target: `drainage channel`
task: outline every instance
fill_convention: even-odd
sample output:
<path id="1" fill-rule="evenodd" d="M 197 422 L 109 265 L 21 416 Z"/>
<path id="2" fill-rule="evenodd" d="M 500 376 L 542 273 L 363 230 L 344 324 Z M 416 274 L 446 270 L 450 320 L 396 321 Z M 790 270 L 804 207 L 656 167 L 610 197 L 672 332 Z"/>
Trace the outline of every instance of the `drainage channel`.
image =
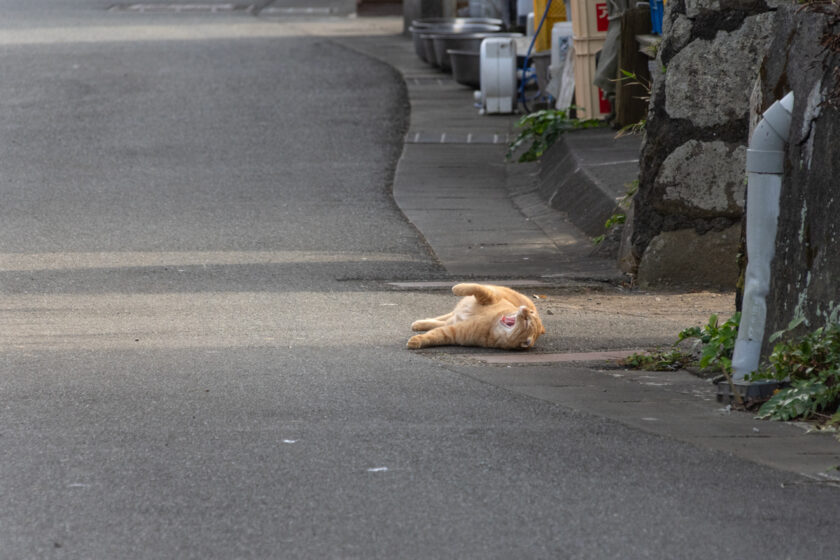
<path id="1" fill-rule="evenodd" d="M 143 14 L 215 14 L 244 13 L 262 16 L 307 16 L 314 17 L 348 15 L 348 10 L 334 6 L 266 6 L 266 2 L 246 3 L 172 2 L 174 3 L 138 3 L 116 4 L 109 7 L 107 11 Z"/>
<path id="2" fill-rule="evenodd" d="M 580 352 L 546 353 L 501 353 L 483 354 L 477 353 L 461 355 L 465 359 L 469 359 L 488 364 L 504 365 L 525 364 L 579 363 L 600 363 L 615 362 L 627 358 L 635 353 L 646 352 L 642 348 L 632 350 L 615 350 Z"/>
<path id="3" fill-rule="evenodd" d="M 269 6 L 260 11 L 260 16 L 327 16 L 340 15 L 345 13 L 338 9 L 329 7 L 279 7 Z"/>
<path id="4" fill-rule="evenodd" d="M 406 290 L 435 290 L 450 289 L 460 281 L 453 280 L 451 281 L 405 281 L 387 282 L 387 285 L 396 288 Z M 556 283 L 550 283 L 535 279 L 506 279 L 504 280 L 481 280 L 480 283 L 502 285 L 514 288 L 530 288 L 528 287 L 541 288 L 556 287 Z"/>
<path id="5" fill-rule="evenodd" d="M 251 13 L 258 7 L 254 4 L 214 3 L 178 3 L 164 4 L 142 3 L 134 3 L 130 4 L 122 4 L 114 5 L 108 8 L 109 11 L 118 12 L 141 13 L 221 13 L 242 12 Z"/>
<path id="6" fill-rule="evenodd" d="M 471 132 L 422 131 L 409 131 L 404 138 L 405 143 L 414 144 L 508 144 L 511 136 L 505 133 Z"/>

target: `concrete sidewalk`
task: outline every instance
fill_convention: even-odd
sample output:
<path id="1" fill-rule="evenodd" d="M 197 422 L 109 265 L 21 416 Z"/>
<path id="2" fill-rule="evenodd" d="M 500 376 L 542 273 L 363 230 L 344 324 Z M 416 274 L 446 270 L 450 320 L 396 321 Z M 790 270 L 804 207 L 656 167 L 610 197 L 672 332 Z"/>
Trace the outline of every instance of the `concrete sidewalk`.
<path id="1" fill-rule="evenodd" d="M 628 140 L 615 143 L 609 130 L 580 131 L 574 134 L 596 135 L 597 150 L 589 149 L 594 142 L 584 143 L 585 155 L 576 142 L 560 156 L 550 175 L 564 174 L 579 179 L 564 185 L 565 193 L 548 192 L 539 166 L 505 162 L 509 142 L 519 133 L 516 123 L 522 115 L 480 115 L 473 102 L 473 90 L 454 81 L 451 76 L 421 61 L 415 54 L 410 39 L 399 35 L 357 37 L 345 43 L 398 69 L 405 82 L 411 107 L 410 123 L 394 181 L 394 198 L 407 217 L 422 233 L 445 269 L 453 276 L 484 278 L 545 278 L 600 282 L 622 280 L 614 260 L 593 255 L 592 235 L 583 231 L 563 209 L 564 201 L 586 198 L 589 190 L 609 209 L 595 235 L 602 233 L 603 223 L 615 207 L 615 187 L 588 189 L 605 175 L 591 174 L 588 169 L 606 169 L 611 158 L 627 163 Z M 630 151 L 638 152 L 638 139 L 629 139 Z M 568 208 L 578 215 L 585 216 L 579 205 Z M 623 192 L 623 184 L 636 178 L 631 176 L 616 189 Z"/>
<path id="2" fill-rule="evenodd" d="M 602 286 L 621 281 L 615 259 L 593 256 L 591 237 L 597 234 L 604 213 L 611 213 L 637 170 L 638 139 L 615 141 L 611 129 L 571 133 L 547 153 L 540 165 L 504 163 L 508 141 L 516 134 L 517 115 L 480 116 L 472 101 L 472 91 L 416 58 L 410 38 L 399 35 L 395 22 L 392 34 L 382 33 L 381 20 L 378 32 L 337 39 L 342 44 L 390 64 L 404 77 L 411 106 L 411 119 L 394 182 L 394 198 L 409 220 L 418 228 L 454 281 L 467 277 L 503 280 L 520 279 L 518 285 L 528 285 L 528 279 L 547 286 Z M 734 411 L 717 402 L 715 385 L 684 371 L 654 373 L 622 370 L 615 365 L 616 352 L 581 352 L 574 354 L 505 353 L 432 349 L 428 357 L 449 362 L 453 369 L 476 379 L 577 410 L 610 418 L 642 430 L 685 441 L 830 484 L 839 482 L 840 445 L 831 434 L 813 432 L 806 424 L 756 421 L 750 413 Z M 416 289 L 422 286 L 408 283 L 403 288 Z"/>

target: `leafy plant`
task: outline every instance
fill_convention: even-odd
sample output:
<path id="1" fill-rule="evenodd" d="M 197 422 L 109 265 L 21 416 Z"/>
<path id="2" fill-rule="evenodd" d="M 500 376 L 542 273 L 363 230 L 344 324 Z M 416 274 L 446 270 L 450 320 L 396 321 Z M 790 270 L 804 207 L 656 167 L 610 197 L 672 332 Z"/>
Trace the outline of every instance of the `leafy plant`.
<path id="1" fill-rule="evenodd" d="M 840 323 L 830 323 L 825 326 L 799 336 L 777 343 L 768 359 L 770 365 L 749 377 L 752 381 L 764 379 L 779 381 L 790 380 L 790 386 L 779 391 L 758 410 L 758 417 L 781 420 L 797 418 L 807 419 L 817 417 L 828 419 L 829 423 L 840 423 L 840 415 L 837 411 L 840 400 Z M 800 318 L 791 322 L 785 330 L 774 333 L 770 340 L 777 340 L 795 329 L 804 321 Z"/>
<path id="2" fill-rule="evenodd" d="M 638 190 L 639 184 L 638 178 L 630 183 L 625 184 L 628 188 L 623 198 L 618 203 L 619 208 L 625 209 L 629 208 L 633 197 Z M 611 215 L 606 221 L 604 227 L 606 231 L 609 231 L 613 226 L 626 223 L 626 213 L 622 212 L 618 212 Z M 606 233 L 595 237 L 592 240 L 595 245 L 602 243 L 606 237 Z"/>
<path id="3" fill-rule="evenodd" d="M 626 207 L 638 191 L 640 183 L 639 179 L 636 179 L 624 185 L 628 188 L 625 192 L 625 196 L 621 199 L 620 204 L 621 206 Z"/>
<path id="4" fill-rule="evenodd" d="M 832 323 L 793 339 L 776 344 L 768 359 L 771 367 L 762 374 L 752 378 L 769 378 L 777 380 L 792 379 L 790 380 L 821 378 L 836 371 L 840 366 L 840 324 Z M 780 339 L 779 333 L 774 333 L 772 340 Z"/>
<path id="5" fill-rule="evenodd" d="M 691 327 L 679 332 L 678 342 L 695 337 L 703 346 L 699 363 L 700 367 L 716 367 L 728 374 L 732 372 L 732 359 L 741 316 L 740 312 L 736 312 L 733 316 L 722 324 L 718 324 L 718 318 L 716 314 L 711 315 L 707 324 L 703 327 Z"/>
<path id="6" fill-rule="evenodd" d="M 622 213 L 615 213 L 610 216 L 605 222 L 604 227 L 607 231 L 615 225 L 624 224 L 626 220 L 626 214 Z M 597 236 L 592 239 L 593 243 L 597 245 L 603 242 L 606 237 L 606 234 L 602 234 Z"/>
<path id="7" fill-rule="evenodd" d="M 831 318 L 825 326 L 798 336 L 789 336 L 805 322 L 801 317 L 790 322 L 786 329 L 775 333 L 770 338 L 771 342 L 779 340 L 768 359 L 768 364 L 748 377 L 748 381 L 769 380 L 789 382 L 789 386 L 779 390 L 758 409 L 757 417 L 761 419 L 783 420 L 802 419 L 818 419 L 829 425 L 840 425 L 840 339 L 840 310 L 831 312 Z M 714 313 L 704 327 L 689 327 L 679 333 L 677 342 L 694 338 L 702 345 L 701 357 L 697 363 L 700 367 L 717 367 L 726 375 L 738 403 L 743 404 L 731 381 L 732 359 L 740 321 L 740 313 L 736 313 L 722 324 Z M 676 369 L 687 363 L 678 352 L 647 354 L 635 354 L 624 360 L 623 365 L 643 369 Z"/>
<path id="8" fill-rule="evenodd" d="M 647 122 L 645 118 L 639 119 L 639 121 L 625 125 L 618 130 L 615 137 L 620 138 L 628 134 L 633 135 L 641 134 L 645 132 Z"/>
<path id="9" fill-rule="evenodd" d="M 798 380 L 793 382 L 792 386 L 780 390 L 760 407 L 756 418 L 787 421 L 794 419 L 809 419 L 821 415 L 821 411 L 836 410 L 838 396 L 840 396 L 840 386 L 835 385 L 829 386 L 819 381 L 813 380 Z M 835 423 L 840 419 L 836 413 L 830 420 Z"/>
<path id="10" fill-rule="evenodd" d="M 627 85 L 638 85 L 645 91 L 645 95 L 637 96 L 637 99 L 650 103 L 652 85 L 650 81 L 643 78 L 632 72 L 623 69 L 619 69 L 622 77 L 614 81 L 627 81 Z M 619 129 L 615 137 L 619 138 L 627 134 L 640 134 L 644 132 L 646 128 L 646 119 L 642 118 L 639 121 L 626 125 Z"/>
<path id="11" fill-rule="evenodd" d="M 660 351 L 655 351 L 647 354 L 635 353 L 619 362 L 620 365 L 634 369 L 640 369 L 650 371 L 674 371 L 690 364 L 693 360 L 692 356 L 675 350 L 670 352 Z"/>
<path id="12" fill-rule="evenodd" d="M 624 224 L 626 220 L 626 214 L 622 213 L 616 213 L 611 216 L 605 223 L 605 228 L 608 229 L 618 224 Z"/>
<path id="13" fill-rule="evenodd" d="M 649 57 L 655 59 L 658 55 L 661 45 L 662 41 L 661 38 L 646 46 L 642 49 Z"/>
<path id="14" fill-rule="evenodd" d="M 517 127 L 523 129 L 519 134 L 510 144 L 505 158 L 511 160 L 518 149 L 530 141 L 530 146 L 517 159 L 519 163 L 534 161 L 540 158 L 547 149 L 556 142 L 560 135 L 568 131 L 573 130 L 600 127 L 604 125 L 602 121 L 595 119 L 582 120 L 574 118 L 570 118 L 567 112 L 563 110 L 550 109 L 538 111 L 524 116 L 517 123 Z"/>
<path id="15" fill-rule="evenodd" d="M 698 339 L 698 343 L 703 345 L 700 359 L 695 361 L 692 355 L 675 350 L 669 352 L 659 351 L 647 354 L 634 354 L 620 362 L 627 367 L 665 371 L 677 369 L 689 365 L 697 365 L 704 368 L 711 367 L 716 367 L 722 370 L 728 376 L 732 369 L 731 363 L 740 320 L 739 312 L 720 325 L 716 314 L 711 315 L 707 324 L 702 327 L 693 327 L 687 328 L 680 332 L 676 344 L 684 340 L 694 338 Z"/>

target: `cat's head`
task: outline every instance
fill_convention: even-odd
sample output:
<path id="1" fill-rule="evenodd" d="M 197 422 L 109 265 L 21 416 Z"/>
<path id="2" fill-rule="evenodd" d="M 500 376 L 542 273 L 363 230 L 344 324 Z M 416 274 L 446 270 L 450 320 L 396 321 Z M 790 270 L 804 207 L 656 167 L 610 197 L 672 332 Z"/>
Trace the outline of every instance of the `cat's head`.
<path id="1" fill-rule="evenodd" d="M 509 349 L 527 349 L 533 346 L 539 336 L 546 332 L 537 313 L 525 306 L 521 306 L 515 313 L 500 316 L 499 322 L 505 339 L 505 346 Z"/>

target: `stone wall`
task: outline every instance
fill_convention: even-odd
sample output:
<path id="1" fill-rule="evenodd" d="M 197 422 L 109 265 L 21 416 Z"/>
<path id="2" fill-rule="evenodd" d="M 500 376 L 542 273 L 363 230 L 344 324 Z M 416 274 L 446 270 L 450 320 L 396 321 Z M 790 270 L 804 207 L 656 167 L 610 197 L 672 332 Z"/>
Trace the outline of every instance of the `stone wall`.
<path id="1" fill-rule="evenodd" d="M 653 84 L 645 139 L 640 156 L 640 183 L 622 249 L 621 264 L 626 272 L 636 273 L 639 286 L 674 285 L 734 289 L 740 273 L 738 258 L 746 181 L 745 157 L 750 125 L 750 97 L 769 44 L 776 6 L 788 2 L 756 0 L 670 0 L 666 5 L 663 39 L 653 67 Z"/>
<path id="2" fill-rule="evenodd" d="M 822 326 L 829 320 L 840 321 L 840 176 L 840 31 L 840 5 L 814 4 L 804 7 L 783 7 L 779 11 L 768 56 L 761 68 L 762 79 L 757 90 L 758 103 L 764 108 L 789 91 L 794 91 L 794 105 L 782 189 L 776 251 L 772 266 L 764 355 L 769 354 L 768 334 L 785 328 L 793 318 L 804 316 L 810 330 Z"/>

